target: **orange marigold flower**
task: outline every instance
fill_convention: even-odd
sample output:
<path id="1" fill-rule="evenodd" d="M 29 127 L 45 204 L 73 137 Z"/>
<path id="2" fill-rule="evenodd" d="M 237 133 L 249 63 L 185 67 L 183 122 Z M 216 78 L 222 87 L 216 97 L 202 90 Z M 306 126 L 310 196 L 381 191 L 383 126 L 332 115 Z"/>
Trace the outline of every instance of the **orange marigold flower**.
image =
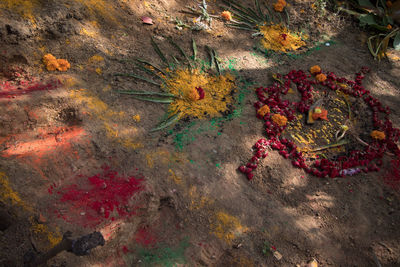
<path id="1" fill-rule="evenodd" d="M 392 1 L 386 1 L 386 6 L 389 8 L 391 8 L 393 4 Z"/>
<path id="2" fill-rule="evenodd" d="M 232 19 L 232 15 L 231 12 L 227 11 L 223 11 L 221 14 L 221 16 L 224 20 L 229 21 L 233 20 Z"/>
<path id="3" fill-rule="evenodd" d="M 326 80 L 327 79 L 326 75 L 325 75 L 321 73 L 317 75 L 316 76 L 317 81 L 322 82 Z"/>
<path id="4" fill-rule="evenodd" d="M 59 67 L 57 69 L 60 71 L 66 71 L 70 68 L 70 64 L 67 60 L 63 59 L 58 59 L 57 62 L 59 65 Z"/>
<path id="5" fill-rule="evenodd" d="M 45 64 L 51 61 L 57 60 L 56 59 L 53 55 L 49 54 L 45 54 L 47 55 L 43 56 L 43 61 Z"/>
<path id="6" fill-rule="evenodd" d="M 371 132 L 371 137 L 378 140 L 384 140 L 386 137 L 384 132 L 376 130 L 375 130 Z"/>
<path id="7" fill-rule="evenodd" d="M 264 116 L 270 112 L 270 109 L 268 105 L 266 105 L 262 106 L 259 110 L 258 108 L 257 114 L 259 114 L 259 115 L 264 117 Z"/>
<path id="8" fill-rule="evenodd" d="M 312 119 L 315 120 L 320 119 L 328 121 L 326 120 L 328 120 L 327 115 L 328 115 L 328 111 L 325 109 L 323 109 L 319 107 L 315 108 L 313 113 L 312 114 Z"/>
<path id="9" fill-rule="evenodd" d="M 196 101 L 200 99 L 200 94 L 199 96 L 198 90 L 194 89 L 193 90 L 192 89 L 188 95 L 188 98 L 192 101 Z"/>
<path id="10" fill-rule="evenodd" d="M 389 30 L 393 29 L 392 28 L 392 27 L 389 23 L 386 28 Z"/>
<path id="11" fill-rule="evenodd" d="M 284 8 L 287 4 L 285 0 L 278 0 L 274 5 L 274 10 L 278 12 L 282 12 Z"/>
<path id="12" fill-rule="evenodd" d="M 279 126 L 285 126 L 287 123 L 287 118 L 285 116 L 278 114 L 274 114 L 272 117 L 272 121 L 278 125 Z"/>
<path id="13" fill-rule="evenodd" d="M 320 66 L 316 65 L 315 65 L 311 67 L 310 70 L 311 74 L 315 75 L 316 74 L 320 73 L 321 71 L 321 70 Z"/>
<path id="14" fill-rule="evenodd" d="M 55 71 L 59 67 L 58 63 L 56 59 L 53 55 L 49 54 L 46 54 L 43 58 L 43 62 L 45 65 L 47 70 L 50 71 Z"/>

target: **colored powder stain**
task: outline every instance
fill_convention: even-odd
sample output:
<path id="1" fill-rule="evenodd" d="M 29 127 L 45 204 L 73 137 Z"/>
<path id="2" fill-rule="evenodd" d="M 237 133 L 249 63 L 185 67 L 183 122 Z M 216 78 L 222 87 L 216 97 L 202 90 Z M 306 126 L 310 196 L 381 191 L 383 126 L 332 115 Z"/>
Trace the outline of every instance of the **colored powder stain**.
<path id="1" fill-rule="evenodd" d="M 141 248 L 138 252 L 138 255 L 144 266 L 157 266 L 172 267 L 177 266 L 177 264 L 186 264 L 185 251 L 190 245 L 187 239 L 184 239 L 177 247 L 173 248 L 166 246 L 160 246 L 156 248 L 150 249 Z"/>
<path id="2" fill-rule="evenodd" d="M 136 115 L 132 116 L 132 118 L 135 122 L 139 123 L 141 120 L 141 119 L 140 115 Z"/>
<path id="3" fill-rule="evenodd" d="M 122 119 L 129 119 L 123 111 L 118 112 L 110 109 L 108 105 L 97 97 L 93 95 L 85 89 L 81 89 L 79 90 L 74 90 L 70 92 L 70 97 L 75 100 L 79 103 L 84 105 L 90 113 L 94 115 L 99 120 L 103 121 L 103 126 L 107 136 L 108 137 L 115 140 L 119 143 L 125 147 L 133 149 L 137 149 L 143 147 L 143 144 L 136 142 L 130 137 L 131 133 L 136 131 L 136 129 L 132 128 L 127 132 L 123 132 L 121 136 L 112 124 L 113 120 L 117 118 Z"/>
<path id="4" fill-rule="evenodd" d="M 306 45 L 301 36 L 296 33 L 292 33 L 285 27 L 281 25 L 267 25 L 258 27 L 260 31 L 264 37 L 261 41 L 261 43 L 265 49 L 270 50 L 284 52 L 293 51 L 297 50 L 301 47 Z"/>
<path id="5" fill-rule="evenodd" d="M 95 70 L 98 75 L 101 75 L 102 73 L 102 69 L 100 68 L 96 68 Z"/>
<path id="6" fill-rule="evenodd" d="M 229 244 L 231 244 L 234 239 L 242 234 L 248 230 L 248 228 L 241 225 L 240 221 L 235 217 L 224 212 L 218 212 L 215 216 L 215 222 L 211 225 L 212 231 L 212 233 L 222 240 Z"/>
<path id="7" fill-rule="evenodd" d="M 19 157 L 31 156 L 35 156 L 35 158 L 41 158 L 47 154 L 54 152 L 58 148 L 67 149 L 71 147 L 71 141 L 78 139 L 85 134 L 84 129 L 77 127 L 60 127 L 41 135 L 39 133 L 38 139 L 30 141 L 24 142 L 20 142 L 10 147 L 6 150 L 1 153 L 1 156 L 6 157 L 10 157 L 14 156 Z"/>
<path id="8" fill-rule="evenodd" d="M 89 12 L 90 15 L 94 17 L 99 16 L 109 21 L 109 22 L 113 22 L 116 23 L 117 21 L 115 17 L 116 11 L 113 7 L 109 2 L 110 1 L 102 0 L 74 0 L 74 1 L 79 3 L 86 7 L 86 8 Z"/>
<path id="9" fill-rule="evenodd" d="M 91 58 L 89 58 L 88 62 L 91 64 L 97 64 L 104 61 L 104 58 L 102 56 L 98 55 L 96 55 L 92 56 Z"/>
<path id="10" fill-rule="evenodd" d="M 51 248 L 57 245 L 62 239 L 62 235 L 58 229 L 57 228 L 56 232 L 52 232 L 49 230 L 47 225 L 37 223 L 33 218 L 33 216 L 30 217 L 31 227 L 31 231 L 35 234 L 41 236 L 46 237 L 48 244 L 47 248 Z"/>
<path id="11" fill-rule="evenodd" d="M 173 180 L 177 185 L 181 185 L 182 183 L 182 178 L 180 176 L 176 175 L 174 171 L 170 169 L 169 170 L 169 174 L 170 172 L 169 178 Z"/>
<path id="12" fill-rule="evenodd" d="M 31 213 L 34 211 L 33 208 L 23 201 L 20 197 L 18 193 L 13 190 L 5 173 L 0 172 L 0 201 L 4 203 L 9 203 L 13 205 L 21 207 L 25 211 Z M 53 247 L 59 242 L 60 242 L 62 237 L 58 230 L 55 232 L 50 231 L 46 225 L 36 223 L 33 219 L 33 217 L 30 218 L 31 226 L 31 231 L 36 235 L 45 239 L 48 243 L 47 249 Z"/>
<path id="13" fill-rule="evenodd" d="M 383 178 L 384 182 L 384 183 L 393 189 L 393 190 L 398 191 L 400 190 L 400 159 L 396 159 L 391 161 L 390 172 L 389 170 Z"/>
<path id="14" fill-rule="evenodd" d="M 82 28 L 80 31 L 80 35 L 84 35 L 92 38 L 97 38 L 97 37 L 99 34 L 96 30 L 88 28 Z"/>
<path id="15" fill-rule="evenodd" d="M 60 202 L 70 208 L 68 214 L 59 214 L 67 221 L 73 223 L 80 224 L 85 227 L 94 227 L 106 221 L 112 220 L 117 215 L 121 218 L 129 217 L 136 214 L 136 208 L 131 202 L 132 198 L 136 196 L 139 192 L 144 190 L 142 183 L 144 181 L 133 176 L 129 177 L 120 177 L 117 172 L 113 171 L 108 167 L 103 167 L 103 172 L 87 178 L 87 186 L 80 186 L 73 184 L 58 191 L 61 196 Z M 85 181 L 85 177 L 80 177 L 79 181 Z"/>
<path id="16" fill-rule="evenodd" d="M 33 22 L 34 22 L 34 18 L 33 13 L 34 15 L 34 10 L 38 5 L 39 4 L 39 0 L 1 0 L 0 3 L 0 8 L 8 9 L 13 11 L 19 14 L 24 17 L 29 19 Z"/>
<path id="17" fill-rule="evenodd" d="M 188 160 L 184 157 L 186 156 L 181 153 L 171 152 L 165 149 L 160 149 L 160 150 L 145 154 L 147 165 L 150 169 L 154 167 L 154 162 L 160 162 L 165 165 L 169 166 L 175 163 L 179 163 L 181 164 L 186 162 Z"/>
<path id="18" fill-rule="evenodd" d="M 205 196 L 201 195 L 198 191 L 197 193 L 197 188 L 196 186 L 192 186 L 187 192 L 187 195 L 190 200 L 189 206 L 189 210 L 198 210 L 213 204 L 215 202 L 214 201 Z"/>
<path id="19" fill-rule="evenodd" d="M 162 87 L 178 98 L 170 104 L 169 109 L 170 114 L 181 114 L 181 118 L 188 117 L 193 117 L 201 119 L 211 117 L 221 116 L 221 113 L 227 111 L 230 105 L 233 101 L 231 94 L 235 86 L 235 78 L 229 74 L 216 76 L 205 73 L 201 73 L 200 70 L 194 69 L 196 70 L 178 70 L 172 74 L 172 78 L 168 79 Z M 189 98 L 195 87 L 201 87 L 204 91 L 205 95 L 204 99 L 193 101 Z"/>
<path id="20" fill-rule="evenodd" d="M 134 238 L 136 242 L 137 243 L 145 247 L 153 247 L 156 245 L 157 241 L 155 237 L 150 233 L 148 229 L 144 228 L 140 228 L 136 233 Z"/>
<path id="21" fill-rule="evenodd" d="M 44 82 L 46 83 L 40 82 L 34 82 L 28 81 L 23 85 L 21 85 L 17 86 L 7 81 L 0 84 L 0 99 L 3 98 L 12 98 L 18 96 L 25 95 L 34 92 L 38 91 L 53 90 L 58 88 L 61 84 L 58 80 L 52 80 L 54 81 Z"/>
<path id="22" fill-rule="evenodd" d="M 27 205 L 26 204 L 26 203 L 22 201 L 18 193 L 13 190 L 5 173 L 1 172 L 0 173 L 0 192 L 1 202 L 9 203 L 9 202 L 13 205 L 15 205 L 21 207 L 25 210 L 29 211 L 33 211 L 33 209 Z"/>

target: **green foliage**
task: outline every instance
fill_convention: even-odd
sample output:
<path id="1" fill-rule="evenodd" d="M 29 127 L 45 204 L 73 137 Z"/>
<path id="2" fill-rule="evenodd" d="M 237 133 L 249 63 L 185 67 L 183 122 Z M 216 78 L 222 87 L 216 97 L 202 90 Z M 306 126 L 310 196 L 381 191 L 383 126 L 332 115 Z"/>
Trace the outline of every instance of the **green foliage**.
<path id="1" fill-rule="evenodd" d="M 269 255 L 267 254 L 271 253 L 270 245 L 266 240 L 263 244 L 262 251 L 264 255 Z"/>
<path id="2" fill-rule="evenodd" d="M 254 0 L 254 8 L 247 8 L 239 3 L 235 0 L 223 0 L 222 2 L 227 6 L 230 11 L 234 16 L 235 20 L 231 22 L 226 24 L 226 26 L 234 28 L 258 32 L 259 25 L 270 24 L 275 23 L 279 23 L 288 24 L 282 17 L 280 13 L 272 12 L 267 4 L 265 7 L 266 11 L 263 11 L 261 7 L 260 0 Z"/>
<path id="3" fill-rule="evenodd" d="M 391 40 L 393 39 L 393 46 L 396 50 L 400 50 L 400 32 L 398 27 L 394 26 L 394 22 L 391 16 L 392 10 L 386 6 L 386 1 L 376 1 L 375 5 L 368 0 L 359 0 L 349 1 L 349 5 L 345 7 L 343 5 L 339 7 L 339 11 L 343 11 L 358 18 L 361 27 L 367 27 L 376 32 L 368 38 L 368 46 L 369 50 L 375 59 L 381 60 L 385 56 Z"/>

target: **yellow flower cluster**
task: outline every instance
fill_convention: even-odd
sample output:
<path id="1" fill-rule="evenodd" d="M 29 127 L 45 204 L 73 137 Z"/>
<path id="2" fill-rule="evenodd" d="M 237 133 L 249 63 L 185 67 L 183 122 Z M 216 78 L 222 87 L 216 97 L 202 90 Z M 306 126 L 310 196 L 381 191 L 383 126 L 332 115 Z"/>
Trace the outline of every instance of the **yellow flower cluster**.
<path id="1" fill-rule="evenodd" d="M 287 4 L 285 0 L 278 0 L 274 5 L 274 10 L 278 12 L 282 12 L 284 8 L 284 6 L 285 8 Z"/>
<path id="2" fill-rule="evenodd" d="M 49 54 L 46 54 L 43 58 L 43 62 L 45 65 L 47 70 L 49 71 L 53 71 L 57 70 L 62 71 L 66 71 L 70 68 L 70 64 L 67 60 L 63 59 L 56 59 L 53 55 Z"/>
<path id="3" fill-rule="evenodd" d="M 287 118 L 285 116 L 278 114 L 274 114 L 272 117 L 272 121 L 278 125 L 279 126 L 285 126 L 287 123 Z"/>
<path id="4" fill-rule="evenodd" d="M 384 140 L 386 137 L 384 132 L 376 130 L 375 130 L 371 132 L 371 137 L 378 140 Z"/>
<path id="5" fill-rule="evenodd" d="M 261 41 L 261 43 L 265 49 L 269 50 L 278 51 L 284 52 L 297 50 L 301 47 L 306 45 L 301 36 L 291 32 L 285 27 L 281 25 L 266 25 L 258 27 L 264 37 Z"/>

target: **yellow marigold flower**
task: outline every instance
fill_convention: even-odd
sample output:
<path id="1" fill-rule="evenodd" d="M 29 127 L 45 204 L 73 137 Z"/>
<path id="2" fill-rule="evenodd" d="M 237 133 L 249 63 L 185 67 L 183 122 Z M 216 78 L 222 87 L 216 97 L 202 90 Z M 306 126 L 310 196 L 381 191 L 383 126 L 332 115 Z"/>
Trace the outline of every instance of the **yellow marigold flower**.
<path id="1" fill-rule="evenodd" d="M 274 10 L 278 12 L 282 12 L 284 8 L 287 4 L 285 0 L 278 0 L 274 5 Z"/>
<path id="2" fill-rule="evenodd" d="M 279 114 L 274 114 L 272 117 L 272 121 L 278 125 L 279 126 L 285 126 L 287 123 L 287 119 L 286 117 Z"/>
<path id="3" fill-rule="evenodd" d="M 232 20 L 232 16 L 231 12 L 227 11 L 223 11 L 221 14 L 221 17 L 226 21 L 230 21 Z"/>
<path id="4" fill-rule="evenodd" d="M 315 65 L 311 67 L 310 70 L 311 74 L 315 75 L 316 74 L 320 73 L 321 71 L 321 70 L 320 66 L 316 65 Z"/>
<path id="5" fill-rule="evenodd" d="M 70 64 L 67 60 L 63 59 L 58 59 L 57 61 L 58 65 L 59 65 L 57 69 L 60 71 L 66 71 L 70 68 Z"/>
<path id="6" fill-rule="evenodd" d="M 264 117 L 264 116 L 270 112 L 270 109 L 268 105 L 266 105 L 262 106 L 259 110 L 258 108 L 257 114 L 259 114 L 259 115 Z"/>
<path id="7" fill-rule="evenodd" d="M 321 73 L 321 74 L 316 75 L 316 77 L 317 81 L 322 82 L 326 80 L 327 79 L 326 75 L 325 75 Z"/>
<path id="8" fill-rule="evenodd" d="M 376 130 L 375 130 L 371 132 L 371 137 L 378 140 L 384 140 L 386 137 L 384 132 Z"/>
<path id="9" fill-rule="evenodd" d="M 393 29 L 392 28 L 392 27 L 389 23 L 386 28 L 389 30 Z"/>

